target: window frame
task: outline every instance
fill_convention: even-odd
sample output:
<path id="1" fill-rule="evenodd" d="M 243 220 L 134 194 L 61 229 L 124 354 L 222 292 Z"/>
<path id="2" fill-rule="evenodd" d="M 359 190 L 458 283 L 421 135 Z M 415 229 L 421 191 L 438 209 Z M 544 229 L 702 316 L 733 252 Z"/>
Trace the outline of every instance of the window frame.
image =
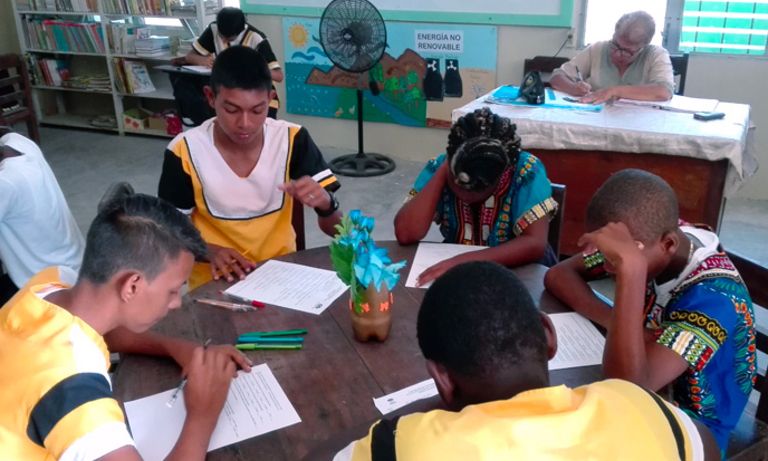
<path id="1" fill-rule="evenodd" d="M 682 33 L 684 6 L 685 0 L 667 0 L 667 4 L 663 27 L 661 31 L 662 37 L 662 45 L 671 54 L 675 54 L 686 53 L 694 55 L 711 56 L 719 56 L 736 58 L 755 59 L 768 59 L 768 42 L 767 42 L 762 54 L 753 54 L 721 52 L 683 51 L 680 50 L 680 40 Z M 586 46 L 585 41 L 587 14 L 587 4 L 589 0 L 581 0 L 579 3 L 577 44 L 576 49 L 584 49 Z"/>

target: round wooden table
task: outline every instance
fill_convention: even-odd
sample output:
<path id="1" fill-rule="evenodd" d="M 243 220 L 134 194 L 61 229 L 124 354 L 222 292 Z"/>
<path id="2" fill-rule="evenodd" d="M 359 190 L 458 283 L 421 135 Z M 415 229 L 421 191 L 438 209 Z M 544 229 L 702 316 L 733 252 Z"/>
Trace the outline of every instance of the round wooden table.
<path id="1" fill-rule="evenodd" d="M 172 312 L 155 327 L 156 331 L 201 342 L 210 337 L 214 343 L 235 343 L 238 335 L 246 332 L 303 328 L 308 329 L 303 350 L 296 351 L 251 351 L 247 353 L 255 364 L 267 363 L 301 418 L 301 423 L 216 450 L 208 454 L 209 460 L 297 460 L 307 454 L 314 446 L 343 431 L 381 417 L 371 400 L 429 378 L 416 338 L 416 322 L 419 305 L 426 290 L 403 287 L 417 246 L 402 247 L 395 242 L 383 242 L 393 261 L 408 260 L 410 264 L 403 270 L 401 281 L 394 290 L 393 323 L 389 338 L 383 343 L 358 343 L 353 337 L 347 295 L 342 295 L 322 314 L 318 316 L 272 306 L 253 312 L 234 312 L 193 302 L 196 297 L 226 298 L 218 292 L 229 286 L 225 281 L 211 282 L 185 295 L 183 307 Z M 173 388 L 178 384 L 180 370 L 171 360 L 129 355 L 123 357 L 114 377 L 115 396 L 122 401 L 128 401 Z M 540 309 L 549 313 L 570 311 L 544 290 L 543 281 L 547 267 L 534 264 L 514 269 L 515 274 L 524 282 Z M 600 366 L 551 371 L 551 383 L 576 386 L 601 379 Z M 294 253 L 276 259 L 330 270 L 329 248 L 322 247 Z"/>

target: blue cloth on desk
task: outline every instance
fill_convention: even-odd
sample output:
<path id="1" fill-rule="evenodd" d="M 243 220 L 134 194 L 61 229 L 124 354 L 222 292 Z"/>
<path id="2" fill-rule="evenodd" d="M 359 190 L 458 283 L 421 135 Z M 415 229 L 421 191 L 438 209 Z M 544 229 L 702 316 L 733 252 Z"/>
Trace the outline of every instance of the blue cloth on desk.
<path id="1" fill-rule="evenodd" d="M 566 101 L 551 88 L 546 88 L 545 99 L 545 103 L 538 105 L 530 104 L 522 99 L 518 99 L 519 87 L 510 85 L 506 85 L 498 88 L 487 98 L 487 102 L 505 105 L 510 105 L 530 107 L 555 108 L 560 109 L 578 110 L 594 112 L 600 112 L 603 108 L 603 104 L 584 104 Z"/>

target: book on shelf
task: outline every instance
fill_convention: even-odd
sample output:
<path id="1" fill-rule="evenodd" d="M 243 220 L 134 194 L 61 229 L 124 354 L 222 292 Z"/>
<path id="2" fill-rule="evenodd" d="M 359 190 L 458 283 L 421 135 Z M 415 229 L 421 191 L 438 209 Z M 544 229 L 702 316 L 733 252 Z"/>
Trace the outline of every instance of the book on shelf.
<path id="1" fill-rule="evenodd" d="M 166 36 L 151 36 L 144 39 L 137 38 L 134 43 L 134 46 L 137 56 L 144 57 L 157 57 L 166 55 L 170 53 L 170 37 Z"/>
<path id="2" fill-rule="evenodd" d="M 58 19 L 45 19 L 26 17 L 22 23 L 27 37 L 30 48 L 53 51 L 99 53 L 105 53 L 104 41 L 100 24 L 95 22 L 75 22 Z"/>
<path id="3" fill-rule="evenodd" d="M 77 12 L 97 12 L 97 0 L 16 0 L 17 8 L 22 11 L 47 11 Z"/>
<path id="4" fill-rule="evenodd" d="M 157 91 L 149 75 L 149 72 L 144 62 L 131 60 L 120 58 L 113 58 L 113 68 L 115 79 L 116 88 L 118 92 L 129 94 L 140 94 Z"/>
<path id="5" fill-rule="evenodd" d="M 169 15 L 171 12 L 171 0 L 103 0 L 104 11 L 108 13 L 130 14 L 139 15 Z"/>

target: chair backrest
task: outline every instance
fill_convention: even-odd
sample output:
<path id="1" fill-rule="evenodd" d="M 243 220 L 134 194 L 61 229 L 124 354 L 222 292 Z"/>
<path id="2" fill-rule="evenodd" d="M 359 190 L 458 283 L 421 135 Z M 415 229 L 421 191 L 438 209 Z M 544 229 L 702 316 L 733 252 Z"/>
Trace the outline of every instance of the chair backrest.
<path id="1" fill-rule="evenodd" d="M 687 52 L 681 55 L 671 55 L 670 57 L 672 64 L 675 87 L 674 93 L 678 95 L 684 95 L 685 83 L 686 79 L 689 55 Z"/>
<path id="2" fill-rule="evenodd" d="M 561 231 L 563 224 L 566 199 L 566 185 L 558 184 L 552 183 L 552 197 L 558 204 L 558 208 L 556 213 L 553 217 L 549 224 L 548 241 L 559 261 L 560 255 L 560 243 Z"/>
<path id="3" fill-rule="evenodd" d="M 756 340 L 757 350 L 768 355 L 768 268 L 744 256 L 730 252 L 727 253 L 738 270 L 749 290 L 753 303 L 757 333 Z M 768 423 L 768 380 L 765 373 L 758 375 L 754 390 L 760 392 L 760 396 L 755 417 L 760 420 Z"/>
<path id="4" fill-rule="evenodd" d="M 297 252 L 306 249 L 304 218 L 304 205 L 299 200 L 293 199 L 292 222 L 292 226 L 296 234 L 296 242 Z"/>
<path id="5" fill-rule="evenodd" d="M 18 54 L 1 54 L 0 59 L 0 122 L 10 125 L 20 121 L 27 121 L 29 136 L 39 144 L 40 140 L 36 117 L 33 109 L 29 75 L 24 61 Z"/>
<path id="6" fill-rule="evenodd" d="M 546 86 L 550 86 L 548 82 L 550 74 L 556 69 L 569 60 L 568 58 L 551 56 L 535 56 L 534 58 L 526 59 L 525 58 L 523 75 L 524 75 L 531 71 L 539 71 L 542 75 L 542 79 Z"/>

